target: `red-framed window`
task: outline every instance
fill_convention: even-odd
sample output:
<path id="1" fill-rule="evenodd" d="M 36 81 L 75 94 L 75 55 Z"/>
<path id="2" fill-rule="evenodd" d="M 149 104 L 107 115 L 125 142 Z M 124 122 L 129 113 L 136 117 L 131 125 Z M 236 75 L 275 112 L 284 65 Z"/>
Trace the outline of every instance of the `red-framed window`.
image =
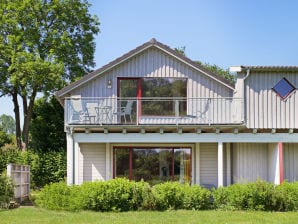
<path id="1" fill-rule="evenodd" d="M 134 113 L 135 115 L 138 111 L 138 115 L 151 116 L 179 116 L 187 114 L 187 104 L 186 100 L 187 96 L 187 78 L 156 77 L 145 77 L 141 78 L 127 77 L 119 77 L 118 79 L 117 96 L 121 98 L 136 98 L 138 103 L 134 105 Z M 122 104 L 126 104 L 124 99 Z"/>
<path id="2" fill-rule="evenodd" d="M 191 183 L 191 148 L 171 147 L 114 147 L 113 152 L 113 177 L 124 177 L 133 180 L 138 181 L 143 180 L 148 182 L 154 184 L 166 181 L 178 181 L 182 183 Z"/>

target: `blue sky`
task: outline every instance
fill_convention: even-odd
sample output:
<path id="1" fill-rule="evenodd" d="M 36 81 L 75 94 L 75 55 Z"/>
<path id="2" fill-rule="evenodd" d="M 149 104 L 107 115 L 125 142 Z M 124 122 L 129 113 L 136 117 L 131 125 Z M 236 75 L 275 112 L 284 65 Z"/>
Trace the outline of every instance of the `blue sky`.
<path id="1" fill-rule="evenodd" d="M 92 14 L 96 14 L 101 22 L 100 28 L 101 32 L 96 38 L 96 52 L 95 56 L 96 68 L 100 67 L 149 40 L 154 37 L 159 41 L 173 48 L 186 46 L 186 55 L 191 59 L 218 65 L 225 68 L 235 65 L 298 65 L 298 1 L 292 0 L 281 1 L 271 0 L 182 0 L 91 0 L 92 6 L 90 10 Z M 0 98 L 0 114 L 8 114 L 14 116 L 11 100 L 7 98 Z"/>

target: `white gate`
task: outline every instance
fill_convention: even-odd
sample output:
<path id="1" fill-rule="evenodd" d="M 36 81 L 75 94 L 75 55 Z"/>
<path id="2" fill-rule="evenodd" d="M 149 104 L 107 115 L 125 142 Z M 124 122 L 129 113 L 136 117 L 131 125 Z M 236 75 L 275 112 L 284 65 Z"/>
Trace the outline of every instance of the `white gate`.
<path id="1" fill-rule="evenodd" d="M 13 182 L 14 186 L 14 197 L 16 201 L 20 203 L 21 202 L 29 198 L 30 190 L 30 167 L 29 165 L 9 164 L 7 166 L 7 176 L 11 178 Z"/>

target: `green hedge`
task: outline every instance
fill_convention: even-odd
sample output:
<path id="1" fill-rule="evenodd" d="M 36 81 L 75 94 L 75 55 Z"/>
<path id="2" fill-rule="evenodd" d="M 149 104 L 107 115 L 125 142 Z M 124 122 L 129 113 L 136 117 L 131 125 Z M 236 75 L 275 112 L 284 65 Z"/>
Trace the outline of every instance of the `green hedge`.
<path id="1" fill-rule="evenodd" d="M 168 210 L 177 209 L 198 210 L 213 209 L 236 210 L 251 210 L 274 211 L 298 211 L 298 182 L 292 183 L 284 183 L 278 186 L 262 181 L 258 181 L 254 183 L 242 184 L 236 184 L 211 190 L 206 189 L 196 185 L 191 186 L 177 183 L 178 182 L 168 182 L 155 185 L 152 188 L 147 182 L 135 182 L 120 178 L 107 181 L 95 182 L 87 182 L 79 186 L 68 186 L 64 183 L 54 183 L 43 188 L 35 201 L 38 206 L 50 209 L 61 210 L 72 210 L 117 211 L 148 210 Z"/>
<path id="2" fill-rule="evenodd" d="M 10 179 L 4 175 L 0 175 L 0 208 L 8 208 L 9 204 L 13 197 L 14 191 L 13 185 Z"/>
<path id="3" fill-rule="evenodd" d="M 10 163 L 26 164 L 30 165 L 31 177 L 31 186 L 34 188 L 40 188 L 48 184 L 58 182 L 64 180 L 66 175 L 66 156 L 65 152 L 55 152 L 37 153 L 32 150 L 28 150 L 24 152 L 20 151 L 16 147 L 12 145 L 8 145 L 8 146 L 0 148 L 0 173 L 5 172 L 7 164 Z"/>
<path id="4" fill-rule="evenodd" d="M 225 187 L 221 187 L 213 191 L 214 204 L 213 202 L 214 207 L 218 209 L 239 210 L 273 210 L 272 200 L 273 194 L 274 196 L 275 189 L 274 185 L 270 183 L 258 180 L 254 183 L 242 184 L 235 184 Z"/>
<path id="5" fill-rule="evenodd" d="M 57 183 L 49 185 L 42 189 L 35 202 L 38 206 L 50 209 L 61 210 L 77 210 L 112 211 L 152 210 L 181 209 L 208 209 L 210 205 L 210 192 L 207 190 L 198 186 L 192 186 L 184 185 L 174 182 L 169 182 L 156 185 L 152 187 L 147 183 L 142 181 L 140 182 L 131 181 L 121 178 L 117 178 L 112 180 L 99 182 L 86 182 L 79 186 L 68 186 L 64 183 Z"/>
<path id="6" fill-rule="evenodd" d="M 272 202 L 274 210 L 279 211 L 298 211 L 298 182 L 291 183 L 285 182 L 284 183 L 280 185 L 275 188 L 275 192 L 272 198 Z"/>

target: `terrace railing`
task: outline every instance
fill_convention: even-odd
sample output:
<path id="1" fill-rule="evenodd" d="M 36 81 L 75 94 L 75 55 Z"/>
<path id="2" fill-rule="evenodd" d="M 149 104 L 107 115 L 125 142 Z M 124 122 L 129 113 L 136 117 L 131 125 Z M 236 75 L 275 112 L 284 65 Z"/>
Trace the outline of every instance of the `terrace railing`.
<path id="1" fill-rule="evenodd" d="M 197 124 L 204 125 L 229 124 L 238 124 L 243 122 L 243 99 L 237 98 L 168 98 L 164 97 L 160 98 L 117 98 L 113 97 L 103 98 L 83 98 L 77 96 L 65 99 L 65 124 L 68 125 L 173 125 L 186 124 L 193 125 Z"/>

